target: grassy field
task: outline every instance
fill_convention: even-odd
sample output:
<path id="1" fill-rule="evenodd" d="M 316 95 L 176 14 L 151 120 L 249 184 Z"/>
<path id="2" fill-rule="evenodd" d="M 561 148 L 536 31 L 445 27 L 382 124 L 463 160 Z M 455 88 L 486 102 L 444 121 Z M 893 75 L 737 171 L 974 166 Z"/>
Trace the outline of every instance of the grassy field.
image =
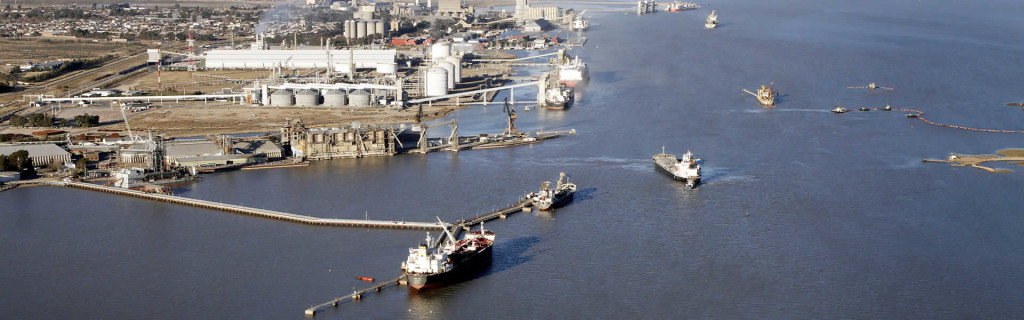
<path id="1" fill-rule="evenodd" d="M 18 40 L 10 38 L 0 38 L 0 64 L 20 65 L 29 62 L 41 62 L 60 59 L 71 59 L 95 58 L 110 54 L 124 56 L 131 52 L 137 52 L 145 49 L 144 45 L 140 43 L 128 44 L 103 41 L 95 42 L 91 40 L 50 39 L 39 37 L 30 37 Z"/>

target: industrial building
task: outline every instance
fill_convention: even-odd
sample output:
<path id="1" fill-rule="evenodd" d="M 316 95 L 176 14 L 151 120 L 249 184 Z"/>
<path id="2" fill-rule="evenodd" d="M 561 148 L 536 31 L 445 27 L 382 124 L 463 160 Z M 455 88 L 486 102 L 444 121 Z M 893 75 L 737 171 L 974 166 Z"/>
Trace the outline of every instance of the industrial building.
<path id="1" fill-rule="evenodd" d="M 531 7 L 528 0 L 516 0 L 515 18 L 519 21 L 526 21 L 540 19 L 547 19 L 553 21 L 562 17 L 563 13 L 562 9 L 554 6 L 542 7 Z"/>
<path id="2" fill-rule="evenodd" d="M 396 135 L 394 129 L 390 127 L 370 126 L 352 126 L 341 128 L 323 128 L 309 129 L 304 126 L 301 121 L 290 122 L 288 128 L 282 128 L 282 139 L 289 141 L 293 156 L 311 159 L 356 158 L 370 156 L 390 156 L 396 153 L 395 139 Z"/>
<path id="3" fill-rule="evenodd" d="M 233 142 L 230 148 L 226 151 L 218 142 L 207 140 L 193 140 L 191 141 L 169 141 L 164 144 L 164 163 L 185 166 L 196 166 L 247 163 L 258 161 L 274 160 L 283 157 L 283 151 L 279 146 L 270 141 L 262 140 Z M 139 143 L 120 151 L 120 163 L 146 163 L 151 153 L 146 143 Z"/>
<path id="4" fill-rule="evenodd" d="M 8 156 L 13 153 L 22 150 L 27 151 L 33 166 L 40 167 L 49 165 L 53 163 L 57 163 L 62 164 L 71 162 L 71 154 L 55 144 L 33 144 L 29 145 L 11 144 L 0 144 L 0 155 Z"/>
<path id="5" fill-rule="evenodd" d="M 323 50 L 235 50 L 217 49 L 208 51 L 206 55 L 205 67 L 209 69 L 271 69 L 275 68 L 298 69 L 307 69 L 330 68 L 337 72 L 349 72 L 351 64 L 356 69 L 363 69 L 368 68 L 377 69 L 379 65 L 396 65 L 397 50 L 391 49 L 345 49 Z"/>

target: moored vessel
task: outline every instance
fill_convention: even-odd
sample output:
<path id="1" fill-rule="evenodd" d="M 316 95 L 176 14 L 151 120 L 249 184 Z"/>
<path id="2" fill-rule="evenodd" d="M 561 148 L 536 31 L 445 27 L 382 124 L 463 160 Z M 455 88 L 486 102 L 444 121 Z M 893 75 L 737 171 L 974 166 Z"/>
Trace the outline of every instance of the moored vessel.
<path id="1" fill-rule="evenodd" d="M 558 67 L 558 82 L 569 87 L 575 87 L 581 84 L 585 84 L 589 79 L 589 72 L 587 64 L 585 63 L 577 56 Z"/>
<path id="2" fill-rule="evenodd" d="M 492 248 L 495 237 L 494 232 L 484 230 L 482 223 L 480 230 L 465 233 L 460 240 L 454 241 L 454 236 L 445 228 L 445 241 L 439 246 L 435 246 L 434 242 L 429 233 L 425 242 L 414 248 L 409 248 L 409 255 L 406 261 L 402 263 L 402 269 L 407 275 L 408 284 L 412 289 L 421 290 L 461 281 L 477 273 L 490 264 L 492 257 Z"/>
<path id="3" fill-rule="evenodd" d="M 583 17 L 582 13 L 576 15 L 573 19 L 571 26 L 571 30 L 576 31 L 584 31 L 590 28 L 590 22 Z"/>
<path id="4" fill-rule="evenodd" d="M 774 90 L 774 84 L 775 83 L 771 82 L 770 86 L 762 85 L 760 89 L 755 93 L 745 89 L 743 91 L 754 96 L 762 106 L 770 107 L 774 107 L 776 93 Z"/>
<path id="5" fill-rule="evenodd" d="M 545 181 L 542 185 L 541 190 L 528 196 L 531 200 L 534 206 L 543 211 L 562 206 L 572 200 L 577 189 L 576 185 L 568 182 L 565 172 L 561 172 L 555 188 L 550 188 L 550 181 Z"/>
<path id="6" fill-rule="evenodd" d="M 574 98 L 574 88 L 561 84 L 555 87 L 547 89 L 544 106 L 550 110 L 563 110 L 569 108 L 573 102 Z"/>
<path id="7" fill-rule="evenodd" d="M 688 150 L 686 154 L 684 154 L 682 159 L 677 159 L 675 155 L 666 153 L 663 145 L 662 152 L 653 156 L 656 167 L 660 171 L 679 181 L 685 181 L 687 189 L 694 189 L 701 182 L 701 165 L 704 161 L 693 156 L 692 152 Z"/>

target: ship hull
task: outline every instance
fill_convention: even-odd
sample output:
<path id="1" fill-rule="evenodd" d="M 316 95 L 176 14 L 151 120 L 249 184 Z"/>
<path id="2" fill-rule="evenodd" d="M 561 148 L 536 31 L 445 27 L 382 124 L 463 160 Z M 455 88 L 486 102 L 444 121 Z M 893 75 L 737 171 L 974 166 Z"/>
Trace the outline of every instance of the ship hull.
<path id="1" fill-rule="evenodd" d="M 461 259 L 451 271 L 441 273 L 425 274 L 420 273 L 416 274 L 408 274 L 408 284 L 410 288 L 417 290 L 423 290 L 442 286 L 468 280 L 491 264 L 492 258 L 492 246 L 491 245 Z"/>
<path id="2" fill-rule="evenodd" d="M 557 198 L 550 202 L 542 201 L 535 202 L 534 204 L 540 211 L 545 211 L 561 207 L 573 200 L 574 196 L 574 192 L 572 192 L 563 197 Z"/>
<path id="3" fill-rule="evenodd" d="M 701 181 L 701 177 L 690 177 L 678 175 L 673 171 L 671 167 L 666 164 L 662 163 L 663 159 L 660 162 L 657 156 L 655 158 L 655 167 L 656 171 L 660 172 L 668 176 L 677 181 L 683 182 L 687 183 L 687 189 L 695 189 L 697 185 L 699 185 Z M 673 158 L 671 158 L 675 161 L 679 161 Z"/>

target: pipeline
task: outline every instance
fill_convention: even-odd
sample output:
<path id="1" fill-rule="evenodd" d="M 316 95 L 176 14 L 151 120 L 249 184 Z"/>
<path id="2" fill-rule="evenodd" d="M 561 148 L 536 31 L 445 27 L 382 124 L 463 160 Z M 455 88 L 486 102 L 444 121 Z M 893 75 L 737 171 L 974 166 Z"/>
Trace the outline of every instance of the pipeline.
<path id="1" fill-rule="evenodd" d="M 919 110 L 902 108 L 893 108 L 889 109 L 877 108 L 860 108 L 852 110 L 869 111 L 875 111 L 879 110 L 888 111 L 894 110 L 895 111 L 899 111 L 916 113 L 916 115 L 908 114 L 908 117 L 916 118 L 928 124 L 950 128 L 965 130 L 982 132 L 1005 133 L 1024 133 L 1024 130 L 1011 130 L 991 129 L 973 128 L 955 125 L 939 123 L 928 120 L 923 117 L 924 112 Z"/>

